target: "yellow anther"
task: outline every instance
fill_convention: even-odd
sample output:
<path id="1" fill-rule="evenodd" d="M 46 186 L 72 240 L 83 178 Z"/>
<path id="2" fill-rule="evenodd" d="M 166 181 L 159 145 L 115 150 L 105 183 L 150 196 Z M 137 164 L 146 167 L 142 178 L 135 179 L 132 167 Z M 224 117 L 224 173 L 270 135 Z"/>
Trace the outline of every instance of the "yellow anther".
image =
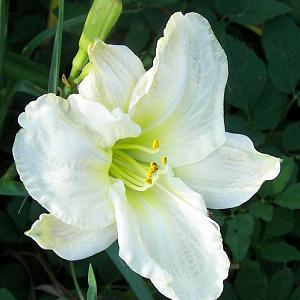
<path id="1" fill-rule="evenodd" d="M 152 148 L 155 150 L 157 150 L 159 147 L 160 146 L 159 143 L 158 139 L 155 139 L 152 144 Z"/>
<path id="2" fill-rule="evenodd" d="M 155 162 L 151 162 L 150 165 L 150 169 L 153 173 L 158 170 L 158 167 L 156 163 Z"/>
<path id="3" fill-rule="evenodd" d="M 149 184 L 152 184 L 152 178 L 148 177 L 150 178 L 146 178 L 146 182 Z"/>
<path id="4" fill-rule="evenodd" d="M 153 173 L 154 172 L 150 169 L 149 169 L 146 174 L 146 175 L 147 178 L 151 178 Z"/>
<path id="5" fill-rule="evenodd" d="M 161 157 L 161 161 L 163 165 L 166 165 L 167 163 L 167 158 L 168 157 L 165 156 Z"/>
<path id="6" fill-rule="evenodd" d="M 150 165 L 150 166 L 146 174 L 146 182 L 148 182 L 149 184 L 150 180 L 152 184 L 152 175 L 156 172 L 158 171 L 158 167 L 156 163 L 155 162 L 151 162 Z"/>

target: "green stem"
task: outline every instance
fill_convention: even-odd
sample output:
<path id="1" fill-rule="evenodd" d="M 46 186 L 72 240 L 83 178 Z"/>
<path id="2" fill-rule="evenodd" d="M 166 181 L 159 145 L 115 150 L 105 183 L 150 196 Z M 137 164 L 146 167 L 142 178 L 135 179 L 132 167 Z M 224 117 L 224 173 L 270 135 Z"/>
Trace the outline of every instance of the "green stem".
<path id="1" fill-rule="evenodd" d="M 80 300 L 85 300 L 85 299 L 80 288 L 76 275 L 75 268 L 74 269 L 74 264 L 71 260 L 69 263 L 69 264 L 72 277 L 75 288 L 78 296 Z"/>

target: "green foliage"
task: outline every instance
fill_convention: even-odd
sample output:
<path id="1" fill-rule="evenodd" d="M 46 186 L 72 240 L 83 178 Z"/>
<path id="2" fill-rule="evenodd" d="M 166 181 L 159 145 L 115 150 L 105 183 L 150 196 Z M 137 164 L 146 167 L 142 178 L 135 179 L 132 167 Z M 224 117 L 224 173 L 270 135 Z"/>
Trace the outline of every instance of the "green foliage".
<path id="1" fill-rule="evenodd" d="M 47 68 L 43 65 L 35 62 L 22 56 L 23 55 L 12 53 L 14 52 L 7 51 L 5 54 L 5 59 L 3 67 L 3 72 L 11 78 L 18 80 L 29 81 L 32 83 L 37 85 L 42 88 L 46 90 L 48 82 L 48 72 Z"/>
<path id="2" fill-rule="evenodd" d="M 300 259 L 300 253 L 295 247 L 284 242 L 272 242 L 274 243 L 269 243 L 264 245 L 261 249 L 261 253 L 262 257 L 269 261 L 274 262 L 280 262 L 299 261 Z"/>
<path id="3" fill-rule="evenodd" d="M 254 0 L 250 1 L 246 0 L 230 0 L 232 1 L 224 0 L 216 0 L 215 4 L 220 14 L 228 16 L 232 21 L 239 23 L 243 25 L 256 24 L 262 23 L 267 20 L 272 18 L 286 13 L 291 11 L 291 8 L 287 5 L 279 1 L 275 0 L 263 0 L 265 1 L 258 0 Z"/>
<path id="4" fill-rule="evenodd" d="M 236 278 L 235 283 L 235 287 L 238 295 L 241 299 L 246 300 L 250 300 L 254 299 L 258 300 L 263 299 L 266 293 L 268 282 L 267 276 L 261 271 L 258 263 L 253 261 L 245 261 L 242 266 Z"/>
<path id="5" fill-rule="evenodd" d="M 285 147 L 286 150 L 291 151 L 300 150 L 300 138 L 299 140 L 300 132 L 300 122 L 290 123 L 284 130 L 283 133 L 283 143 Z"/>
<path id="6" fill-rule="evenodd" d="M 272 220 L 274 208 L 271 204 L 264 202 L 255 202 L 250 205 L 249 210 L 253 217 L 259 218 L 267 222 Z"/>
<path id="7" fill-rule="evenodd" d="M 284 270 L 278 272 L 272 276 L 266 295 L 266 300 L 284 300 L 289 298 L 287 297 L 291 294 L 293 286 L 294 277 L 292 272 L 288 270 Z"/>
<path id="8" fill-rule="evenodd" d="M 16 298 L 12 295 L 10 291 L 4 288 L 0 288 L 0 299 L 11 300 L 16 300 Z"/>
<path id="9" fill-rule="evenodd" d="M 262 42 L 269 64 L 269 72 L 272 82 L 279 91 L 290 93 L 294 93 L 296 85 L 300 78 L 300 62 L 299 58 L 300 46 L 300 31 L 299 29 L 292 19 L 286 16 L 282 16 L 266 23 L 264 29 L 262 37 Z"/>
<path id="10" fill-rule="evenodd" d="M 244 43 L 227 36 L 224 44 L 222 44 L 225 48 L 228 58 L 230 71 L 227 86 L 226 100 L 235 107 L 240 109 L 248 113 L 254 108 L 263 90 L 267 80 L 267 72 L 266 67 L 262 60 L 256 56 L 255 52 L 247 47 Z"/>
<path id="11" fill-rule="evenodd" d="M 27 196 L 27 192 L 23 185 L 20 182 L 12 180 L 0 180 L 0 195 L 19 196 Z"/>
<path id="12" fill-rule="evenodd" d="M 120 258 L 118 254 L 119 250 L 117 243 L 115 243 L 106 250 L 109 256 L 119 270 L 133 290 L 139 300 L 153 300 L 153 298 L 144 281 L 141 277 L 127 267 L 126 263 Z"/>
<path id="13" fill-rule="evenodd" d="M 264 183 L 259 192 L 248 202 L 239 207 L 222 211 L 214 210 L 211 215 L 220 225 L 224 240 L 224 245 L 231 261 L 230 273 L 220 300 L 300 300 L 300 209 L 300 190 L 299 171 L 300 149 L 300 0 L 148 0 L 123 0 L 123 12 L 107 41 L 113 44 L 126 44 L 141 58 L 147 69 L 151 66 L 156 44 L 170 15 L 176 11 L 196 11 L 208 18 L 222 46 L 227 53 L 229 65 L 229 77 L 225 95 L 225 123 L 227 131 L 249 135 L 259 151 L 272 154 L 282 159 L 280 175 L 274 180 Z M 79 0 L 65 0 L 64 21 L 49 26 L 49 0 L 19 1 L 0 0 L 0 198 L 0 299 L 11 300 L 35 299 L 39 300 L 70 299 L 87 295 L 88 299 L 100 299 L 144 300 L 163 299 L 149 281 L 132 272 L 118 256 L 118 247 L 116 243 L 107 250 L 87 259 L 73 263 L 73 273 L 67 262 L 57 257 L 55 253 L 38 248 L 33 241 L 23 234 L 45 210 L 30 198 L 18 178 L 13 162 L 11 151 L 14 137 L 18 129 L 17 117 L 23 111 L 26 104 L 47 91 L 50 72 L 51 90 L 60 93 L 64 86 L 60 79 L 63 74 L 69 75 L 72 67 L 72 61 L 77 51 L 79 38 L 91 1 Z M 54 39 L 56 33 L 63 36 L 61 46 Z M 54 14 L 62 20 L 62 16 L 56 7 Z M 86 62 L 86 47 L 83 58 Z"/>
<path id="14" fill-rule="evenodd" d="M 58 81 L 60 65 L 61 56 L 62 34 L 63 27 L 64 13 L 64 0 L 59 0 L 59 14 L 58 18 L 56 31 L 54 43 L 52 54 L 50 69 L 49 79 L 48 86 L 48 92 L 56 94 L 58 85 Z"/>
<path id="15" fill-rule="evenodd" d="M 275 199 L 276 202 L 275 203 L 281 206 L 286 207 L 290 209 L 300 209 L 300 183 L 298 183 L 292 185 L 282 193 L 278 195 Z"/>
<path id="16" fill-rule="evenodd" d="M 93 269 L 91 264 L 89 265 L 88 276 L 88 284 L 89 286 L 87 292 L 87 300 L 96 300 L 97 298 L 97 284 Z"/>
<path id="17" fill-rule="evenodd" d="M 254 108 L 253 113 L 253 120 L 255 125 L 257 129 L 262 130 L 270 130 L 274 128 L 278 125 L 280 121 L 287 103 L 286 95 L 280 94 L 273 85 L 267 84 L 261 94 Z M 269 117 L 272 116 L 272 118 Z"/>
<path id="18" fill-rule="evenodd" d="M 283 160 L 281 163 L 281 170 L 279 176 L 275 179 L 271 181 L 265 183 L 262 187 L 259 193 L 260 193 L 262 197 L 274 196 L 275 195 L 283 191 L 292 180 L 294 176 L 295 173 L 297 173 L 298 166 L 295 162 L 293 158 L 289 157 L 285 157 L 287 158 L 283 158 Z"/>
<path id="19" fill-rule="evenodd" d="M 227 224 L 228 228 L 225 237 L 225 242 L 229 245 L 234 257 L 238 262 L 244 259 L 247 253 L 248 249 L 250 245 L 250 237 L 253 232 L 254 226 L 254 221 L 253 217 L 249 214 L 238 214 L 232 219 L 228 220 Z"/>
<path id="20" fill-rule="evenodd" d="M 274 210 L 273 217 L 271 221 L 266 223 L 265 232 L 265 238 L 268 239 L 273 239 L 273 238 L 282 236 L 292 231 L 294 224 L 294 212 L 290 210 L 283 208 L 277 208 L 277 206 Z"/>

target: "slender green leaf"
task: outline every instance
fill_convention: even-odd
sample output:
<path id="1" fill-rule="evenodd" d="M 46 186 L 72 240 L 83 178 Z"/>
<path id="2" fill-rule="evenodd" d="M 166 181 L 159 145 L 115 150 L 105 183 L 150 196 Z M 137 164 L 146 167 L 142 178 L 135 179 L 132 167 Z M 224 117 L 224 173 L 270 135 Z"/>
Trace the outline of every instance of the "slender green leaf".
<path id="1" fill-rule="evenodd" d="M 290 300 L 299 300 L 300 298 L 300 286 L 298 286 L 294 291 L 289 299 Z"/>
<path id="2" fill-rule="evenodd" d="M 0 79 L 2 75 L 2 68 L 3 64 L 6 40 L 7 24 L 7 13 L 6 0 L 0 0 Z"/>
<path id="3" fill-rule="evenodd" d="M 1 139 L 4 130 L 3 126 L 6 119 L 6 117 L 10 104 L 17 89 L 17 86 L 12 79 L 10 79 L 6 87 L 6 93 L 3 95 L 4 94 L 0 93 L 0 137 Z"/>
<path id="4" fill-rule="evenodd" d="M 20 55 L 14 53 L 10 51 L 5 51 L 5 58 L 3 68 L 4 73 L 13 78 L 19 80 L 25 81 L 29 81 L 45 90 L 47 89 L 48 79 L 48 71 L 46 67 L 42 65 Z"/>
<path id="5" fill-rule="evenodd" d="M 0 299 L 7 300 L 16 300 L 16 299 L 9 290 L 8 290 L 4 288 L 0 288 Z"/>
<path id="6" fill-rule="evenodd" d="M 56 32 L 58 26 L 54 26 L 43 31 L 38 34 L 23 48 L 22 55 L 27 56 L 25 57 L 30 57 L 35 49 L 48 39 L 54 36 Z M 71 29 L 73 27 L 84 22 L 86 17 L 87 16 L 83 15 L 81 16 L 75 17 L 71 19 L 67 20 L 63 22 L 63 30 Z"/>
<path id="7" fill-rule="evenodd" d="M 95 276 L 93 270 L 91 263 L 89 266 L 88 275 L 88 285 L 89 285 L 87 293 L 87 300 L 96 300 L 97 298 L 97 284 Z"/>
<path id="8" fill-rule="evenodd" d="M 61 52 L 62 38 L 63 27 L 64 9 L 64 0 L 59 0 L 59 11 L 58 20 L 54 44 L 52 55 L 48 87 L 48 92 L 52 92 L 52 93 L 56 94 L 58 85 L 60 65 Z"/>
<path id="9" fill-rule="evenodd" d="M 143 300 L 154 300 L 154 299 L 152 295 L 144 281 L 139 275 L 132 271 L 130 269 L 123 260 L 119 257 L 118 253 L 118 249 L 119 249 L 117 244 L 116 242 L 106 250 L 109 256 L 121 273 L 127 281 L 130 286 L 138 298 L 138 299 Z"/>
<path id="10" fill-rule="evenodd" d="M 15 196 L 22 196 L 26 197 L 28 194 L 22 183 L 12 180 L 0 180 L 0 195 Z"/>
<path id="11" fill-rule="evenodd" d="M 10 180 L 15 178 L 17 174 L 15 163 L 12 163 L 3 175 L 0 180 L 0 181 L 5 180 Z"/>

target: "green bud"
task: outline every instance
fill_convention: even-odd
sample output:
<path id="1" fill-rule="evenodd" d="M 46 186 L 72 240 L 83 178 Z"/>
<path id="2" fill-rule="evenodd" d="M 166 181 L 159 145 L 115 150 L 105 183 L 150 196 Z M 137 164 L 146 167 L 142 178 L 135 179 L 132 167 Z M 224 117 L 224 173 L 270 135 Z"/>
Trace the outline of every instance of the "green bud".
<path id="1" fill-rule="evenodd" d="M 76 55 L 73 60 L 72 64 L 72 68 L 68 82 L 72 85 L 76 79 L 80 74 L 82 70 L 88 62 L 88 47 L 93 44 L 95 40 L 105 40 L 108 35 L 117 21 L 121 13 L 122 9 L 122 4 L 121 0 L 94 0 L 94 1 L 90 10 L 87 17 L 79 43 L 79 49 Z"/>

